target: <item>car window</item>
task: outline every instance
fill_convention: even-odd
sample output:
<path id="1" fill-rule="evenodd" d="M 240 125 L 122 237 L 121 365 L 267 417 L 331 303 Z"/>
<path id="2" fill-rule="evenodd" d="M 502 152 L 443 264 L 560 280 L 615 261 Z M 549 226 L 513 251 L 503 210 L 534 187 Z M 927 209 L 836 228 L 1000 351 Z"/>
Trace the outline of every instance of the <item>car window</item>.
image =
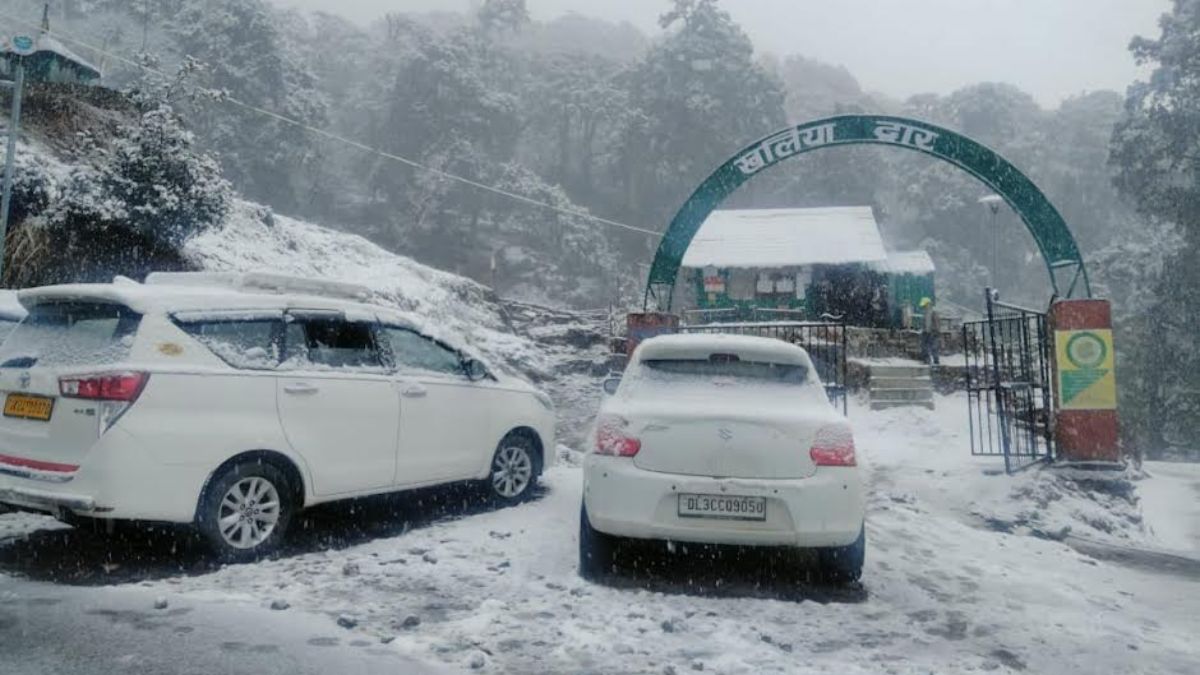
<path id="1" fill-rule="evenodd" d="M 34 306 L 26 317 L 0 346 L 0 367 L 20 367 L 115 363 L 127 357 L 142 316 L 123 305 L 102 302 L 68 301 L 43 303 Z"/>
<path id="2" fill-rule="evenodd" d="M 384 368 L 381 354 L 374 337 L 371 323 L 349 321 L 339 318 L 321 318 L 299 317 L 290 321 L 286 333 L 287 357 L 285 366 L 296 368 L 314 367 L 320 369 L 349 369 L 381 372 Z"/>
<path id="3" fill-rule="evenodd" d="M 388 327 L 384 330 L 393 360 L 399 370 L 419 370 L 440 373 L 462 375 L 461 359 L 457 353 L 427 337 L 407 329 Z"/>
<path id="4" fill-rule="evenodd" d="M 281 354 L 282 316 L 275 318 L 246 318 L 231 316 L 218 316 L 195 321 L 178 315 L 174 318 L 177 325 L 208 348 L 217 356 L 233 367 L 244 369 L 272 369 L 278 366 Z"/>

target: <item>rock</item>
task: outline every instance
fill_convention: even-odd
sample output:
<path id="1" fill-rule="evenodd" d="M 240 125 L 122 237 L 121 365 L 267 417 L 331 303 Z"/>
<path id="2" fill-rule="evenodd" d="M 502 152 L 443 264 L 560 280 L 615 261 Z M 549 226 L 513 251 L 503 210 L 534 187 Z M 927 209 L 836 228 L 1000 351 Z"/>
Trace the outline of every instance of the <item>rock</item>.
<path id="1" fill-rule="evenodd" d="M 360 572 L 360 568 L 357 562 L 346 562 L 341 569 L 344 576 L 357 576 Z"/>
<path id="2" fill-rule="evenodd" d="M 401 625 L 404 628 L 409 629 L 414 628 L 420 625 L 421 619 L 416 615 L 412 615 L 408 615 L 402 620 Z"/>
<path id="3" fill-rule="evenodd" d="M 169 605 L 168 601 L 165 597 L 161 597 L 156 598 L 154 602 L 154 609 L 161 610 L 166 609 Z"/>
<path id="4" fill-rule="evenodd" d="M 358 625 L 358 620 L 355 618 L 348 615 L 340 615 L 336 621 L 338 626 L 348 629 L 352 629 Z"/>
<path id="5" fill-rule="evenodd" d="M 468 658 L 468 665 L 471 669 L 476 670 L 482 669 L 486 663 L 486 658 L 484 654 L 480 652 L 475 652 Z"/>
<path id="6" fill-rule="evenodd" d="M 290 608 L 290 604 L 288 601 L 281 599 L 277 599 L 272 601 L 270 605 L 270 609 L 278 611 L 286 610 Z"/>

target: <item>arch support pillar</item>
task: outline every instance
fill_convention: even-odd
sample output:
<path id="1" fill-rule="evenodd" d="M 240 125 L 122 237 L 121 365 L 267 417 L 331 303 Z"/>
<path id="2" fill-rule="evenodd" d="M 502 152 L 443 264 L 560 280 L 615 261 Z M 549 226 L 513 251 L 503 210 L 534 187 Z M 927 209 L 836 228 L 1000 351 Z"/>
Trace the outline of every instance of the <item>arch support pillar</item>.
<path id="1" fill-rule="evenodd" d="M 1054 403 L 1056 411 L 1054 433 L 1058 459 L 1066 463 L 1111 465 L 1121 461 L 1111 308 L 1108 299 L 1068 299 L 1054 302 L 1049 309 L 1047 320 L 1053 339 L 1052 363 Z"/>

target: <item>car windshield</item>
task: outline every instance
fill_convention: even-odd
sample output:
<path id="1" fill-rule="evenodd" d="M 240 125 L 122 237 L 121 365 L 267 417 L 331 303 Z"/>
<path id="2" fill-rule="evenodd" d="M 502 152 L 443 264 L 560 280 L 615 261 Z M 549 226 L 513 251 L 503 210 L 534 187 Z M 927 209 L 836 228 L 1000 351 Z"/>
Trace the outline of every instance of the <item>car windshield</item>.
<path id="1" fill-rule="evenodd" d="M 28 315 L 11 333 L 0 348 L 0 368 L 26 368 L 34 366 L 98 365 L 118 362 L 127 356 L 141 318 L 139 314 L 121 305 L 101 302 L 81 301 L 57 301 L 37 304 L 30 310 Z"/>

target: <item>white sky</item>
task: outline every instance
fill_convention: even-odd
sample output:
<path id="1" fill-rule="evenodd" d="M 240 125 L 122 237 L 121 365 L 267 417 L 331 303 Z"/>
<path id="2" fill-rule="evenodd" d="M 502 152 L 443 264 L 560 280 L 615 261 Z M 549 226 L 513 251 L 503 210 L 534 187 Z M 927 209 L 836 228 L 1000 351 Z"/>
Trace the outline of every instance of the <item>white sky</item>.
<path id="1" fill-rule="evenodd" d="M 724 0 L 723 4 L 761 49 L 783 55 L 795 53 L 846 66 L 866 89 L 901 98 L 924 92 L 946 93 L 964 85 L 982 81 L 1010 82 L 1034 95 L 1043 105 L 1054 106 L 1070 95 L 1103 88 L 1121 91 L 1141 74 L 1126 49 L 1133 35 L 1158 36 L 1157 18 L 1169 8 L 1170 0 Z M 655 20 L 669 4 L 668 0 L 526 0 L 536 19 L 547 19 L 572 11 L 613 20 L 627 20 L 650 34 L 659 31 Z M 323 9 L 364 24 L 388 11 L 466 9 L 472 0 L 273 0 L 279 4 L 306 9 Z"/>

